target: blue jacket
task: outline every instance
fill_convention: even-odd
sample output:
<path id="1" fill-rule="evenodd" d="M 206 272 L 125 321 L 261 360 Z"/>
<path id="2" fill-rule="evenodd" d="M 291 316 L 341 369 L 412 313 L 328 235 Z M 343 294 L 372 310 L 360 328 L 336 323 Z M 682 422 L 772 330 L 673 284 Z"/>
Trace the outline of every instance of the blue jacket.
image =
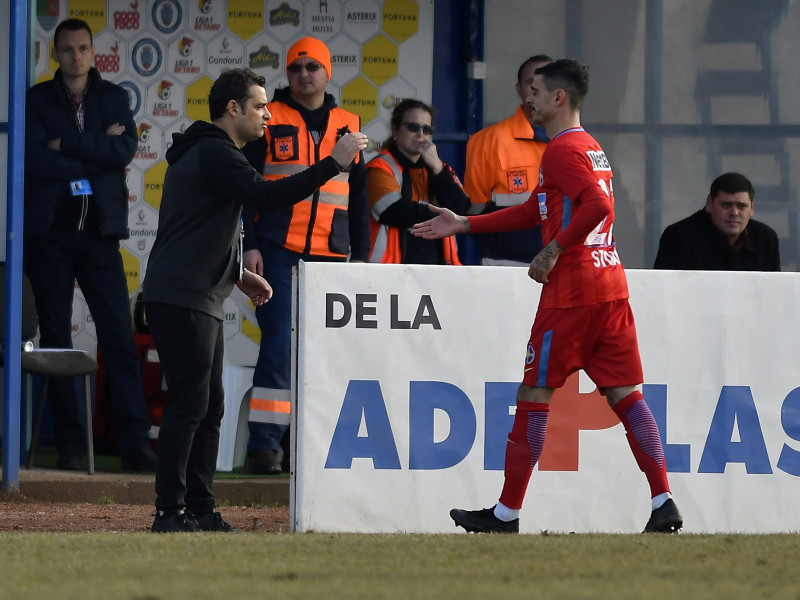
<path id="1" fill-rule="evenodd" d="M 75 203 L 83 201 L 71 195 L 69 182 L 87 178 L 93 191 L 89 199 L 92 225 L 100 235 L 119 239 L 128 238 L 128 195 L 125 168 L 133 159 L 137 146 L 137 134 L 127 92 L 118 85 L 103 80 L 96 68 L 91 68 L 89 75 L 90 82 L 85 98 L 85 132 L 80 131 L 60 69 L 56 72 L 53 80 L 40 83 L 28 90 L 26 105 L 26 140 L 25 159 L 26 181 L 25 206 L 25 233 L 31 235 L 47 235 L 67 202 Z M 107 135 L 105 130 L 115 122 L 126 127 L 123 135 Z M 61 137 L 61 152 L 47 148 L 47 141 Z"/>

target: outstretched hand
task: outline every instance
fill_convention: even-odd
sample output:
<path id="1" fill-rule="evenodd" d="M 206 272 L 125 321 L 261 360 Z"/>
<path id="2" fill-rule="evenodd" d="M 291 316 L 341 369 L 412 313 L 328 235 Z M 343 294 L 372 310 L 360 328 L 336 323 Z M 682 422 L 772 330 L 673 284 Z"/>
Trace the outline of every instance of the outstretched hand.
<path id="1" fill-rule="evenodd" d="M 429 205 L 428 208 L 434 212 L 439 213 L 436 217 L 423 222 L 414 224 L 411 233 L 415 236 L 425 239 L 438 239 L 459 233 L 464 232 L 466 217 L 462 217 L 457 215 L 450 210 L 446 208 Z"/>
<path id="2" fill-rule="evenodd" d="M 358 153 L 366 148 L 368 141 L 367 136 L 360 132 L 349 132 L 341 137 L 337 142 L 331 153 L 332 158 L 342 167 L 347 167 L 354 159 Z"/>

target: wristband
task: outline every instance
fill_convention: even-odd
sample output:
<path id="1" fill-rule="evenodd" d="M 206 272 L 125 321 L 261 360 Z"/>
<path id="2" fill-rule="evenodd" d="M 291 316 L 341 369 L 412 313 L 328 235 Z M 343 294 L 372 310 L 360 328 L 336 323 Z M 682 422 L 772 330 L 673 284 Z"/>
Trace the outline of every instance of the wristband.
<path id="1" fill-rule="evenodd" d="M 345 171 L 346 169 L 347 168 L 339 164 L 337 160 L 331 156 L 330 156 L 334 163 L 338 169 L 340 173 Z"/>

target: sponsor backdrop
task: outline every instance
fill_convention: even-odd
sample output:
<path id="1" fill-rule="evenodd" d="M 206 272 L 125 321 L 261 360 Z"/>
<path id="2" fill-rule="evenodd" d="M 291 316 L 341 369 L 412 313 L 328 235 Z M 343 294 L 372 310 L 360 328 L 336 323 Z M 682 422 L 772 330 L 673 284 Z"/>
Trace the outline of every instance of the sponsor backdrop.
<path id="1" fill-rule="evenodd" d="M 473 509 L 495 505 L 502 486 L 505 440 L 512 423 L 516 390 L 523 371 L 527 342 L 541 287 L 522 268 L 315 264 L 302 264 L 298 279 L 296 454 L 297 468 L 292 495 L 292 527 L 298 531 L 409 532 L 456 532 L 448 514 L 452 506 Z M 685 532 L 795 532 L 800 530 L 800 514 L 795 507 L 800 464 L 800 353 L 793 324 L 800 320 L 800 279 L 793 273 L 664 272 L 628 271 L 632 307 L 636 317 L 646 382 L 643 392 L 660 427 L 673 491 L 686 520 Z M 530 485 L 520 521 L 521 532 L 640 532 L 650 513 L 649 489 L 628 448 L 623 427 L 586 376 L 578 373 L 555 396 L 544 453 Z"/>
<path id="2" fill-rule="evenodd" d="M 291 43 L 308 34 L 324 40 L 331 50 L 333 74 L 329 89 L 341 106 L 361 116 L 362 129 L 371 139 L 368 156 L 374 154 L 387 136 L 391 110 L 399 99 L 410 97 L 431 100 L 434 0 L 36 0 L 35 82 L 51 79 L 58 65 L 49 58 L 55 27 L 63 18 L 83 18 L 93 29 L 97 68 L 103 76 L 127 89 L 139 136 L 138 150 L 128 170 L 130 239 L 124 241 L 121 248 L 131 295 L 139 290 L 156 232 L 162 182 L 167 165 L 163 157 L 174 133 L 182 131 L 196 119 L 208 120 L 207 94 L 215 78 L 226 68 L 248 66 L 266 78 L 269 98 L 275 88 L 286 86 L 284 57 Z M 260 336 L 257 326 L 243 319 L 238 305 L 230 300 L 226 323 L 229 345 L 227 360 L 235 364 L 254 364 Z M 73 318 L 74 344 L 95 353 L 96 340 L 93 322 L 81 294 L 76 294 Z"/>

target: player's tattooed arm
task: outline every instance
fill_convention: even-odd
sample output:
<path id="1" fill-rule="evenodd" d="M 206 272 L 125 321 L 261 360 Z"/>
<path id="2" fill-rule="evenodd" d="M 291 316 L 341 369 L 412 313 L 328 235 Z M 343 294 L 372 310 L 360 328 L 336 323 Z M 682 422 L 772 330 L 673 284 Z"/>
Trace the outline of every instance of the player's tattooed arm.
<path id="1" fill-rule="evenodd" d="M 540 283 L 547 283 L 549 274 L 554 267 L 559 255 L 565 250 L 553 239 L 545 248 L 536 255 L 531 263 L 529 270 L 529 277 Z"/>

